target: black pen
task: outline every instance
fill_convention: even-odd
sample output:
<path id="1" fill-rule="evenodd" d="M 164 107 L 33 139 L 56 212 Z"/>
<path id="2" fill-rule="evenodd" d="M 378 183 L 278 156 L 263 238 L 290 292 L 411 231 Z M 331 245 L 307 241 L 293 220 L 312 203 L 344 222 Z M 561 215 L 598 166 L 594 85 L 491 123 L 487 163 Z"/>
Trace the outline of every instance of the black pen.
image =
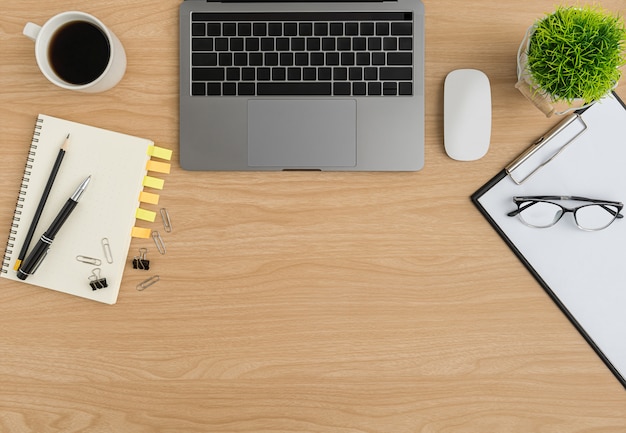
<path id="1" fill-rule="evenodd" d="M 87 187 L 92 177 L 88 176 L 79 186 L 72 196 L 69 198 L 46 232 L 42 235 L 32 251 L 22 263 L 17 273 L 19 279 L 24 280 L 36 270 L 45 257 L 56 235 L 76 206 L 82 194 Z"/>
<path id="2" fill-rule="evenodd" d="M 27 234 L 23 245 L 18 256 L 14 269 L 17 271 L 26 255 L 35 230 L 44 208 L 46 202 L 55 179 L 68 146 L 70 134 L 68 134 L 60 149 L 46 184 Z"/>

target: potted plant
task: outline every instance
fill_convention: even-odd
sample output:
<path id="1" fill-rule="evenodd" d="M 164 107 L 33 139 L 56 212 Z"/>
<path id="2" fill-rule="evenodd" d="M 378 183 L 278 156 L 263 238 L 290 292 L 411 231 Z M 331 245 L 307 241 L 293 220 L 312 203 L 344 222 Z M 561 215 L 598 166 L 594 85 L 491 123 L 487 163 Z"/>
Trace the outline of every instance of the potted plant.
<path id="1" fill-rule="evenodd" d="M 518 82 L 516 87 L 548 116 L 556 112 L 558 108 L 565 107 L 565 112 L 594 102 L 606 95 L 617 85 L 621 75 L 620 67 L 626 64 L 626 28 L 621 17 L 612 14 L 596 6 L 572 7 L 562 6 L 535 23 L 528 31 L 518 53 Z"/>

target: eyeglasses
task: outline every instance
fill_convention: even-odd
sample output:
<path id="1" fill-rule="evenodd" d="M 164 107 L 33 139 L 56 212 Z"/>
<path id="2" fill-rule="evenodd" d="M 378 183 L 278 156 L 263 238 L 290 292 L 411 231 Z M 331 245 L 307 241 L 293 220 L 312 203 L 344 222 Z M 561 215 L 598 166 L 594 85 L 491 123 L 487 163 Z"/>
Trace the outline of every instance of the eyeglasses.
<path id="1" fill-rule="evenodd" d="M 620 212 L 624 204 L 620 202 L 592 199 L 573 196 L 524 196 L 522 197 L 514 197 L 513 200 L 517 206 L 517 210 L 507 213 L 509 217 L 517 216 L 525 225 L 536 228 L 546 228 L 555 225 L 565 213 L 571 212 L 578 228 L 585 231 L 598 231 L 606 228 L 617 218 L 624 218 Z M 576 201 L 588 203 L 571 208 L 566 207 L 553 201 Z"/>

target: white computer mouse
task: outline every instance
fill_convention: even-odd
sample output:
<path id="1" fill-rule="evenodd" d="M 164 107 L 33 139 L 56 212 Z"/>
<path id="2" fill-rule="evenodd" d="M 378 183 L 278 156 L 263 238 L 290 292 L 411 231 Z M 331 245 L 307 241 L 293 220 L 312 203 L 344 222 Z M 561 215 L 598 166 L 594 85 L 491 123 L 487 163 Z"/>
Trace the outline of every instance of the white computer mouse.
<path id="1" fill-rule="evenodd" d="M 461 161 L 473 161 L 481 158 L 488 152 L 491 134 L 491 92 L 489 79 L 483 72 L 475 69 L 460 69 L 450 72 L 446 77 L 444 85 L 444 145 L 446 153 L 453 159 Z"/>

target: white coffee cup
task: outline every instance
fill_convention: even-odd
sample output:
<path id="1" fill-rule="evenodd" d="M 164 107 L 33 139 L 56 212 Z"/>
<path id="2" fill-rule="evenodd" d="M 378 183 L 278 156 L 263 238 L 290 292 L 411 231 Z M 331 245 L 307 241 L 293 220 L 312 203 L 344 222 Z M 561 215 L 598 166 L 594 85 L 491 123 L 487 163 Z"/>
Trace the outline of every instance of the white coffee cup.
<path id="1" fill-rule="evenodd" d="M 35 41 L 35 57 L 40 70 L 49 81 L 62 88 L 91 93 L 106 91 L 116 85 L 123 77 L 126 67 L 126 55 L 120 40 L 97 18 L 84 12 L 70 11 L 58 14 L 51 18 L 42 26 L 29 22 L 24 27 L 23 34 Z"/>

